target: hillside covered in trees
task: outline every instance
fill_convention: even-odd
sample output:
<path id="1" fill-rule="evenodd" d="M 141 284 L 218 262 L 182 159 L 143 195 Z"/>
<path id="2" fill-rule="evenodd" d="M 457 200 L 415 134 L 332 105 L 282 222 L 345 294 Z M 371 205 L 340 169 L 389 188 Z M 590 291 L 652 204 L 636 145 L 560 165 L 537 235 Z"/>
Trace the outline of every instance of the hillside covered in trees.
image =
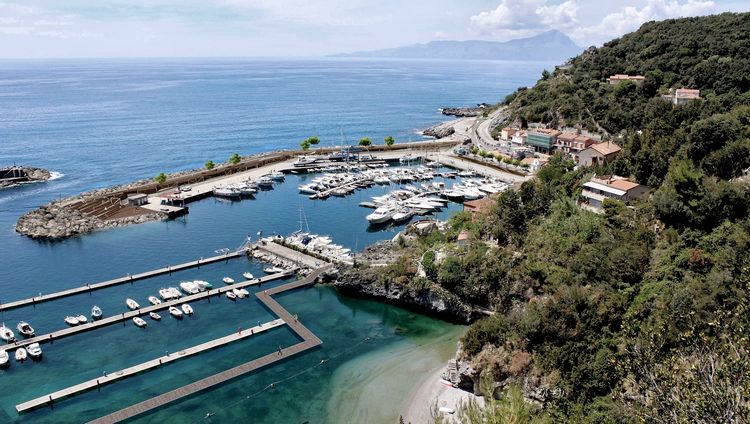
<path id="1" fill-rule="evenodd" d="M 403 259 L 389 267 L 384 279 L 407 281 L 415 291 L 434 284 L 469 302 L 490 309 L 495 314 L 473 323 L 463 340 L 463 357 L 497 397 L 520 392 L 537 406 L 527 420 L 582 423 L 691 422 L 718 423 L 750 421 L 750 218 L 750 189 L 743 172 L 750 164 L 750 14 L 724 14 L 648 23 L 639 30 L 576 57 L 567 66 L 543 75 L 535 87 L 517 91 L 506 100 L 514 117 L 530 122 L 603 128 L 625 147 L 617 160 L 599 169 L 575 168 L 572 160 L 557 154 L 535 179 L 504 193 L 478 217 L 462 213 L 452 218 L 448 232 L 398 243 Z M 597 172 L 630 176 L 651 188 L 650 199 L 629 206 L 608 199 L 602 216 L 581 209 L 577 204 L 581 185 Z M 679 87 L 700 88 L 703 100 L 677 106 L 659 96 Z M 466 408 L 463 422 L 512 422 L 488 418 L 499 409 Z M 629 82 L 610 86 L 605 78 L 618 72 L 647 76 L 641 87 Z M 427 276 L 417 277 L 407 263 L 416 260 Z M 454 242 L 461 231 L 471 234 L 467 245 Z"/>

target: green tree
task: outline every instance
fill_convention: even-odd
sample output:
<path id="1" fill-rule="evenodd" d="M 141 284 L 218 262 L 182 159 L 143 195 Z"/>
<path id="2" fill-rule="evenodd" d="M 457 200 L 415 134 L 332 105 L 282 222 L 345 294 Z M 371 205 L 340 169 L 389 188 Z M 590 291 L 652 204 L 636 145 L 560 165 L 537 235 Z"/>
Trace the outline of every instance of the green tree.
<path id="1" fill-rule="evenodd" d="M 229 162 L 234 165 L 239 164 L 241 161 L 241 157 L 237 152 L 230 157 Z"/>
<path id="2" fill-rule="evenodd" d="M 320 139 L 316 136 L 312 136 L 307 139 L 311 145 L 317 145 L 320 143 Z"/>
<path id="3" fill-rule="evenodd" d="M 305 151 L 309 149 L 311 145 L 309 139 L 305 139 L 300 143 L 300 147 Z"/>
<path id="4" fill-rule="evenodd" d="M 208 161 L 204 164 L 206 165 L 204 165 L 207 170 L 211 170 L 215 168 L 215 163 L 211 160 Z"/>
<path id="5" fill-rule="evenodd" d="M 371 146 L 372 142 L 371 141 L 368 137 L 364 137 L 359 140 L 359 145 L 362 146 Z"/>
<path id="6" fill-rule="evenodd" d="M 395 139 L 391 136 L 387 136 L 386 138 L 385 136 L 384 142 L 386 146 L 390 147 L 395 144 Z"/>
<path id="7" fill-rule="evenodd" d="M 167 180 L 167 176 L 166 174 L 162 172 L 154 178 L 154 181 L 158 183 L 159 184 L 164 184 Z"/>

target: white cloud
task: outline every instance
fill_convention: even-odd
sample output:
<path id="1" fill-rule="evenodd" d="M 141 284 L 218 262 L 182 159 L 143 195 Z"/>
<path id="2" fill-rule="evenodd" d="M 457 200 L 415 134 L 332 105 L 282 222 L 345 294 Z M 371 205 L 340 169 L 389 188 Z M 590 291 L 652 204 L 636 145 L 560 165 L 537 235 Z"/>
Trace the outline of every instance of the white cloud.
<path id="1" fill-rule="evenodd" d="M 598 44 L 636 29 L 645 22 L 680 17 L 705 15 L 718 11 L 714 1 L 706 0 L 646 0 L 646 4 L 640 8 L 635 6 L 624 6 L 618 11 L 605 15 L 598 23 L 586 26 L 580 23 L 579 11 L 583 5 L 590 15 L 598 0 L 567 0 L 561 3 L 548 0 L 502 0 L 495 9 L 473 15 L 470 19 L 470 28 L 481 35 L 507 39 L 528 36 L 551 29 L 563 31 L 580 44 Z"/>
<path id="2" fill-rule="evenodd" d="M 578 23 L 578 14 L 579 6 L 577 0 L 569 0 L 560 4 L 542 5 L 535 10 L 535 14 L 541 18 L 541 23 L 546 26 L 560 30 L 575 27 Z"/>
<path id="3" fill-rule="evenodd" d="M 620 11 L 606 15 L 598 25 L 576 28 L 570 35 L 577 40 L 599 43 L 635 30 L 643 24 L 650 21 L 691 16 L 697 16 L 709 14 L 716 11 L 714 1 L 690 0 L 684 3 L 676 0 L 648 0 L 647 4 L 641 9 L 631 6 L 625 7 Z"/>
<path id="4" fill-rule="evenodd" d="M 84 37 L 86 34 L 73 31 L 65 28 L 73 25 L 73 17 L 69 15 L 59 14 L 50 12 L 38 7 L 12 3 L 0 2 L 0 34 L 20 36 L 30 36 L 64 38 L 79 37 Z"/>

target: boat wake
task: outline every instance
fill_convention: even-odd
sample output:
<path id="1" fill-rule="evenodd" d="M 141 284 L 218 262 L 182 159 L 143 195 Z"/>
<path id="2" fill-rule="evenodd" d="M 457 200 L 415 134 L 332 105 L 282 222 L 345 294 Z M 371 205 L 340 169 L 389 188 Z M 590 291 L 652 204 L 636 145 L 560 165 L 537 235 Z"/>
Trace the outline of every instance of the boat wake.
<path id="1" fill-rule="evenodd" d="M 60 172 L 51 171 L 50 173 L 51 177 L 47 180 L 49 181 L 56 180 L 65 176 L 65 174 Z"/>

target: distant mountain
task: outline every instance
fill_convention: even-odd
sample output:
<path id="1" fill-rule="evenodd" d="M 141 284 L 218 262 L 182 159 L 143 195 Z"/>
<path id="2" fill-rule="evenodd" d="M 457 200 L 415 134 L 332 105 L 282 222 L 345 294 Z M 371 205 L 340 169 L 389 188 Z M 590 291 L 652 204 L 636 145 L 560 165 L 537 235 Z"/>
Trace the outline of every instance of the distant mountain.
<path id="1" fill-rule="evenodd" d="M 552 30 L 532 37 L 501 42 L 485 41 L 434 41 L 429 43 L 379 50 L 339 54 L 335 57 L 359 57 L 437 59 L 517 60 L 562 61 L 574 57 L 581 53 L 583 49 L 575 44 L 568 36 L 556 30 Z"/>

